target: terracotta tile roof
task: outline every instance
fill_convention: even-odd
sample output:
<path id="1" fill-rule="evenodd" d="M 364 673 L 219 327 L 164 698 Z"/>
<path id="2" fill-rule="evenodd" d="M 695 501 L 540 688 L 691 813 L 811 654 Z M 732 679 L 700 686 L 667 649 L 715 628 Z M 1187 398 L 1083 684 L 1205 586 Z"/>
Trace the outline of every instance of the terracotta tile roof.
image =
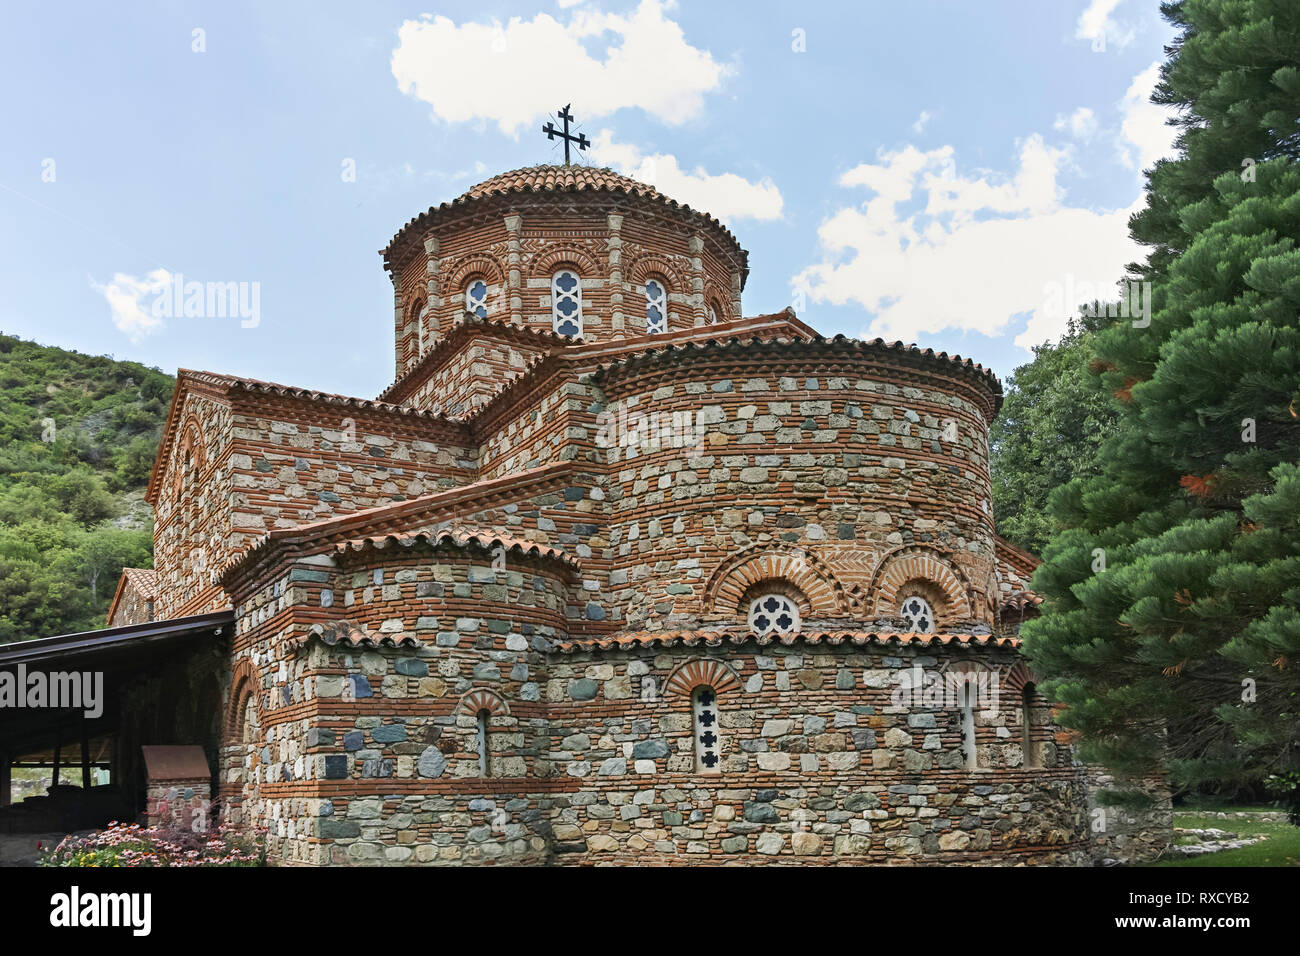
<path id="1" fill-rule="evenodd" d="M 337 544 L 334 549 L 336 553 L 356 552 L 368 549 L 379 550 L 392 547 L 409 548 L 419 543 L 435 547 L 449 544 L 457 548 L 476 546 L 485 550 L 491 550 L 497 546 L 526 557 L 536 557 L 557 560 L 577 570 L 580 566 L 576 559 L 560 549 L 487 531 L 454 529 L 439 532 L 395 533 L 348 539 Z"/>
<path id="2" fill-rule="evenodd" d="M 1011 594 L 1003 599 L 1000 606 L 1003 611 L 1012 610 L 1019 611 L 1028 607 L 1032 608 L 1042 604 L 1044 599 L 1041 595 L 1029 590 L 1022 590 Z"/>
<path id="3" fill-rule="evenodd" d="M 204 383 L 231 390 L 240 390 L 322 402 L 356 408 L 372 409 L 416 417 L 437 419 L 443 417 L 439 414 L 408 406 L 381 401 L 318 391 L 299 387 L 283 385 L 249 378 L 198 370 L 180 369 L 177 377 L 185 376 Z"/>
<path id="4" fill-rule="evenodd" d="M 995 535 L 995 555 L 998 559 L 1007 563 L 1028 578 L 1041 563 L 1041 559 L 1036 555 L 1016 545 L 999 535 Z"/>
<path id="5" fill-rule="evenodd" d="M 456 350 L 464 343 L 484 336 L 495 337 L 514 343 L 533 347 L 545 353 L 558 348 L 580 345 L 584 340 L 580 337 L 563 336 L 551 330 L 468 314 L 453 325 L 412 367 L 397 378 L 378 395 L 380 401 L 402 401 L 427 380 L 426 372 L 456 354 Z"/>
<path id="6" fill-rule="evenodd" d="M 486 196 L 515 192 L 544 191 L 618 190 L 629 194 L 667 200 L 664 196 L 650 185 L 617 173 L 608 168 L 572 165 L 542 165 L 522 168 L 501 173 L 474 186 L 456 199 L 453 203 Z"/>
<path id="7" fill-rule="evenodd" d="M 806 631 L 780 636 L 769 634 L 761 636 L 748 631 L 692 630 L 667 632 L 643 632 L 554 643 L 555 648 L 564 653 L 588 650 L 614 650 L 657 647 L 694 646 L 717 647 L 726 644 L 741 645 L 752 641 L 762 646 L 778 643 L 789 647 L 796 643 L 838 646 L 846 643 L 856 646 L 896 644 L 902 646 L 913 644 L 927 646 L 932 644 L 1019 647 L 1019 638 L 986 634 L 944 634 L 854 631 Z"/>
<path id="8" fill-rule="evenodd" d="M 714 326 L 693 327 L 655 335 L 642 335 L 613 341 L 585 343 L 551 351 L 528 360 L 518 375 L 511 378 L 489 401 L 473 410 L 466 420 L 482 433 L 485 422 L 490 426 L 496 416 L 510 409 L 518 396 L 565 365 L 589 372 L 613 367 L 642 355 L 676 349 L 678 353 L 693 345 L 700 347 L 735 343 L 749 344 L 778 342 L 784 344 L 824 341 L 822 336 L 796 316 L 792 309 L 788 308 L 780 312 L 730 320 Z"/>
<path id="9" fill-rule="evenodd" d="M 619 195 L 663 204 L 700 218 L 727 239 L 739 256 L 742 288 L 748 273 L 748 253 L 741 247 L 733 234 L 715 217 L 665 196 L 649 185 L 619 174 L 610 169 L 579 165 L 540 165 L 504 172 L 479 184 L 452 200 L 430 208 L 407 222 L 381 251 L 387 268 L 395 264 L 394 254 L 409 230 L 421 227 L 445 212 L 482 200 L 522 193 L 586 193 Z"/>
<path id="10" fill-rule="evenodd" d="M 900 342 L 887 342 L 882 339 L 861 340 L 838 334 L 833 337 L 794 342 L 771 339 L 733 337 L 709 339 L 681 344 L 667 343 L 660 347 L 647 347 L 635 353 L 604 364 L 598 374 L 602 376 L 616 369 L 667 362 L 711 349 L 752 349 L 756 347 L 797 349 L 839 349 L 903 357 L 948 365 L 970 375 L 990 390 L 995 401 L 995 407 L 1000 406 L 1002 395 L 1001 383 L 993 372 L 968 358 Z"/>
<path id="11" fill-rule="evenodd" d="M 315 624 L 308 633 L 295 636 L 286 643 L 293 651 L 302 648 L 313 638 L 317 638 L 329 646 L 336 646 L 340 645 L 351 648 L 377 648 L 382 646 L 398 648 L 419 648 L 423 643 L 416 637 L 406 634 L 391 634 L 371 632 L 359 626 L 346 621 L 339 621 L 326 624 Z"/>
<path id="12" fill-rule="evenodd" d="M 146 491 L 145 500 L 153 505 L 157 502 L 158 483 L 167 460 L 170 447 L 175 438 L 184 404 L 182 390 L 198 385 L 212 389 L 225 396 L 237 391 L 266 394 L 319 402 L 350 408 L 363 409 L 418 418 L 431 422 L 443 424 L 460 432 L 464 428 L 459 422 L 439 413 L 387 402 L 318 391 L 214 372 L 181 368 L 177 371 L 176 387 Z"/>
<path id="13" fill-rule="evenodd" d="M 155 602 L 157 595 L 157 575 L 154 569 L 123 568 L 108 610 L 105 620 L 111 623 L 128 586 L 134 588 L 145 602 Z"/>
<path id="14" fill-rule="evenodd" d="M 238 569 L 253 565 L 276 545 L 327 542 L 341 535 L 350 535 L 355 538 L 365 537 L 364 530 L 379 522 L 395 520 L 429 522 L 430 513 L 442 513 L 468 501 L 480 506 L 501 496 L 533 494 L 535 486 L 552 486 L 557 483 L 571 480 L 576 468 L 574 461 L 560 461 L 499 477 L 445 489 L 425 495 L 267 532 L 227 559 L 215 572 L 215 580 L 225 586 Z"/>
<path id="15" fill-rule="evenodd" d="M 123 568 L 122 573 L 129 584 L 137 590 L 145 600 L 154 600 L 157 595 L 157 577 L 155 569 Z"/>

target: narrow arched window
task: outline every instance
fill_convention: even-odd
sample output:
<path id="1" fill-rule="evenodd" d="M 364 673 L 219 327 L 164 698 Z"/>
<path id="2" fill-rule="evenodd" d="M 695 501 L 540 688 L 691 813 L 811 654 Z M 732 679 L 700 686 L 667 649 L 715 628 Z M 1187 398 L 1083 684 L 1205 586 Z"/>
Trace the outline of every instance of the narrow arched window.
<path id="1" fill-rule="evenodd" d="M 1022 712 L 1022 739 L 1023 763 L 1025 768 L 1037 768 L 1041 766 L 1041 758 L 1033 738 L 1035 684 L 1026 684 L 1022 690 L 1021 698 Z"/>
<path id="2" fill-rule="evenodd" d="M 647 334 L 654 334 L 667 331 L 667 294 L 665 286 L 659 281 L 652 279 L 645 284 L 646 316 L 646 328 Z"/>
<path id="3" fill-rule="evenodd" d="M 479 775 L 484 778 L 490 775 L 489 729 L 490 711 L 486 709 L 480 709 L 476 715 L 477 731 L 477 743 L 479 766 Z"/>
<path id="4" fill-rule="evenodd" d="M 974 712 L 975 706 L 975 686 L 968 674 L 963 676 L 958 688 L 958 699 L 962 740 L 962 752 L 966 769 L 973 770 L 977 768 L 977 755 Z"/>
<path id="5" fill-rule="evenodd" d="M 721 771 L 721 748 L 720 725 L 716 692 L 709 685 L 696 688 L 692 696 L 694 742 L 697 771 L 704 773 L 717 773 Z"/>
<path id="6" fill-rule="evenodd" d="M 905 599 L 900 608 L 900 614 L 908 631 L 916 633 L 931 633 L 934 629 L 934 614 L 929 604 L 924 598 L 917 596 L 912 596 Z"/>
<path id="7" fill-rule="evenodd" d="M 480 318 L 486 318 L 488 314 L 488 285 L 481 279 L 475 279 L 468 284 L 465 291 L 465 311 Z"/>
<path id="8" fill-rule="evenodd" d="M 243 703 L 239 735 L 241 742 L 246 743 L 253 743 L 258 739 L 259 735 L 257 707 L 257 701 L 254 695 L 250 692 L 245 699 Z"/>
<path id="9" fill-rule="evenodd" d="M 751 601 L 749 612 L 749 627 L 753 633 L 760 636 L 771 633 L 784 634 L 792 633 L 798 630 L 800 621 L 798 608 L 793 600 L 784 594 L 774 592 L 758 596 Z"/>
<path id="10" fill-rule="evenodd" d="M 419 298 L 412 306 L 410 314 L 410 321 L 408 325 L 408 335 L 413 331 L 416 341 L 416 348 L 417 356 L 423 354 L 425 347 L 425 319 L 428 312 L 428 307 L 426 301 Z M 410 329 L 413 324 L 414 328 Z"/>
<path id="11" fill-rule="evenodd" d="M 555 273 L 552 280 L 552 310 L 554 331 L 562 335 L 578 337 L 583 333 L 581 282 L 577 273 L 567 268 Z"/>
<path id="12" fill-rule="evenodd" d="M 721 314 L 716 301 L 710 301 L 707 306 L 708 318 L 709 324 L 718 324 L 721 318 Z"/>

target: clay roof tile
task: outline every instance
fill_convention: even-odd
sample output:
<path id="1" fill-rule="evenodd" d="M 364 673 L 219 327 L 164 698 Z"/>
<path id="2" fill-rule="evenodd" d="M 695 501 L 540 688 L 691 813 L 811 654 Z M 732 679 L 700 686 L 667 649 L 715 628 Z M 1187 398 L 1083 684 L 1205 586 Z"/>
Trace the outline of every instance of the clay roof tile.
<path id="1" fill-rule="evenodd" d="M 899 644 L 940 645 L 952 644 L 1017 648 L 1021 642 L 1016 637 L 987 634 L 945 634 L 857 631 L 805 631 L 782 635 L 760 635 L 744 630 L 693 630 L 689 631 L 647 632 L 596 637 L 556 642 L 555 648 L 564 653 L 591 650 L 618 650 L 632 648 L 718 646 L 725 644 L 740 645 L 753 641 L 762 647 L 777 642 L 789 646 L 799 643 L 811 645 L 827 644 L 837 646 L 847 643 L 855 646 Z"/>

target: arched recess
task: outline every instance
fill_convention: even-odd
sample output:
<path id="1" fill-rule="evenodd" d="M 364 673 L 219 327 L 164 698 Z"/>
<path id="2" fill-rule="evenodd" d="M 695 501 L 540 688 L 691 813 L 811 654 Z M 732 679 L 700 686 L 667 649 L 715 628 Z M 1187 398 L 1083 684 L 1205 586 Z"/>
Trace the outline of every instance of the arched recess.
<path id="1" fill-rule="evenodd" d="M 1003 679 L 1003 683 L 1012 693 L 1021 694 L 1027 685 L 1041 685 L 1042 679 L 1033 669 L 1023 662 L 1018 661 L 1008 669 Z"/>
<path id="2" fill-rule="evenodd" d="M 704 301 L 704 310 L 707 323 L 710 307 L 716 311 L 718 322 L 730 321 L 733 317 L 730 297 L 723 294 L 716 284 L 711 281 L 706 281 L 703 289 Z"/>
<path id="3" fill-rule="evenodd" d="M 710 686 L 716 693 L 723 694 L 740 686 L 740 679 L 733 670 L 720 661 L 699 658 L 695 658 L 683 662 L 676 666 L 666 679 L 665 686 L 665 694 L 677 694 L 689 700 L 694 689 L 700 686 Z"/>
<path id="4" fill-rule="evenodd" d="M 253 699 L 258 722 L 262 722 L 264 718 L 256 671 L 247 659 L 242 659 L 233 667 L 223 733 L 223 741 L 233 744 L 242 743 L 245 707 L 249 697 Z"/>
<path id="5" fill-rule="evenodd" d="M 221 809 L 220 814 L 224 822 L 237 826 L 251 823 L 245 812 L 245 804 L 254 799 L 257 793 L 262 744 L 260 729 L 265 724 L 257 672 L 247 659 L 242 659 L 233 667 L 225 720 L 225 730 L 219 756 L 219 789 L 214 795 Z"/>
<path id="6" fill-rule="evenodd" d="M 458 704 L 459 711 L 476 717 L 481 711 L 487 710 L 492 716 L 508 716 L 510 712 L 507 701 L 495 692 L 481 688 L 472 690 L 464 695 Z"/>
<path id="7" fill-rule="evenodd" d="M 704 590 L 707 611 L 717 616 L 728 617 L 746 614 L 745 597 L 759 584 L 766 581 L 788 583 L 804 595 L 808 601 L 807 617 L 837 616 L 847 612 L 848 600 L 842 585 L 827 565 L 814 552 L 791 545 L 773 543 L 753 546 L 737 552 L 720 563 L 707 580 Z"/>
<path id="8" fill-rule="evenodd" d="M 196 481 L 206 462 L 206 445 L 201 424 L 197 415 L 191 412 L 187 417 L 180 431 L 181 439 L 178 443 L 173 466 L 173 492 L 175 497 L 179 498 L 186 481 Z"/>
<path id="9" fill-rule="evenodd" d="M 669 294 L 688 294 L 689 286 L 677 266 L 672 260 L 658 254 L 649 253 L 638 256 L 630 263 L 623 274 L 634 285 L 643 285 L 649 279 L 659 275 L 667 284 Z"/>
<path id="10" fill-rule="evenodd" d="M 457 260 L 445 268 L 443 272 L 445 287 L 450 290 L 449 294 L 462 290 L 464 285 L 472 278 L 481 278 L 490 285 L 494 284 L 505 286 L 505 271 L 495 257 L 482 253 L 476 253 Z"/>
<path id="11" fill-rule="evenodd" d="M 530 276 L 549 279 L 558 268 L 566 265 L 576 270 L 582 279 L 601 278 L 605 277 L 605 272 L 589 252 L 578 245 L 566 244 L 548 244 L 534 257 L 530 265 Z"/>
<path id="12" fill-rule="evenodd" d="M 957 620 L 967 620 L 972 617 L 969 598 L 969 586 L 963 575 L 939 551 L 929 548 L 912 546 L 898 549 L 885 556 L 873 575 L 870 592 L 874 596 L 873 617 L 897 617 L 900 602 L 914 591 L 931 602 L 938 624 L 944 625 Z"/>

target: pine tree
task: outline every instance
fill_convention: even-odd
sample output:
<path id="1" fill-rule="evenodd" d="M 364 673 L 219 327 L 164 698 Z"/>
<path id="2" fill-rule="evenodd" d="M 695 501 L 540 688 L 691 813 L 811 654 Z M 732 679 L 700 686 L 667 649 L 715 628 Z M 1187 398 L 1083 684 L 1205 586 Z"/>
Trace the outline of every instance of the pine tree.
<path id="1" fill-rule="evenodd" d="M 1005 381 L 1005 400 L 990 432 L 994 512 L 998 533 L 1022 548 L 1038 553 L 1056 526 L 1047 509 L 1050 492 L 1072 478 L 1096 474 L 1096 451 L 1103 438 L 1112 430 L 1119 413 L 1088 368 L 1094 358 L 1093 333 L 1085 324 L 1073 323 L 1058 343 L 1035 346 L 1033 361 L 1016 369 Z"/>
<path id="2" fill-rule="evenodd" d="M 1044 617 L 1025 626 L 1026 650 L 1066 708 L 1063 721 L 1084 733 L 1084 754 L 1120 771 L 1147 772 L 1168 760 L 1179 782 L 1236 787 L 1300 770 L 1300 474 L 1300 156 L 1297 152 L 1300 109 L 1300 5 L 1264 0 L 1187 0 L 1162 7 L 1182 31 L 1154 99 L 1182 110 L 1179 155 L 1148 173 L 1148 207 L 1131 222 L 1133 234 L 1152 249 L 1134 277 L 1151 283 L 1153 310 L 1149 326 L 1122 319 L 1097 333 L 1098 380 L 1116 398 L 1121 419 L 1098 453 L 1099 475 L 1073 480 L 1053 493 L 1050 509 L 1064 528 L 1049 543 L 1034 584 L 1047 598 Z"/>

